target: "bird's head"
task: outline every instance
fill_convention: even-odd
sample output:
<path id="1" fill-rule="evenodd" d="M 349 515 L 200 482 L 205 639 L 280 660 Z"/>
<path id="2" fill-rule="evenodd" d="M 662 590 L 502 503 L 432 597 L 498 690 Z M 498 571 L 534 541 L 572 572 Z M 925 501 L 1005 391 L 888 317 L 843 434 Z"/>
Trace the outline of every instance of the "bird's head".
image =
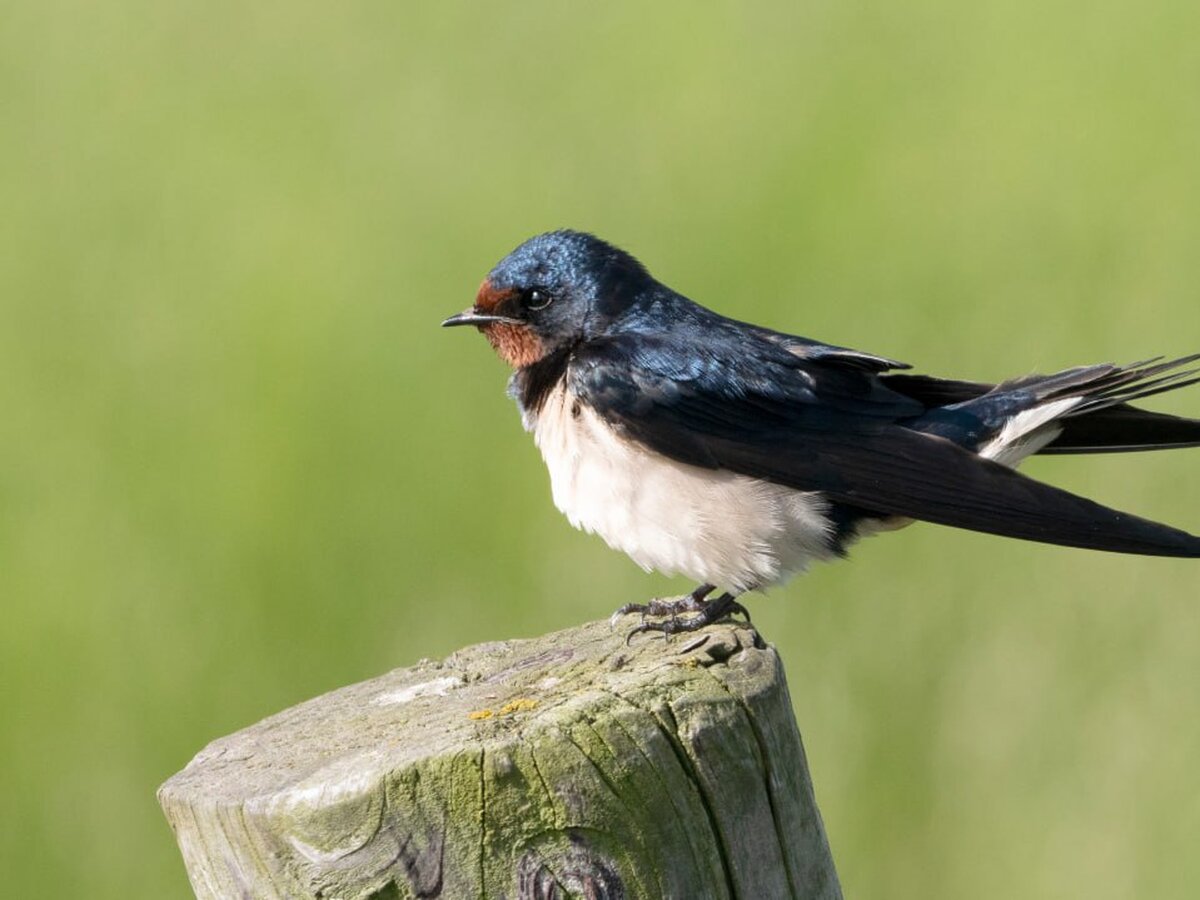
<path id="1" fill-rule="evenodd" d="M 642 265 L 630 255 L 589 234 L 571 231 L 554 231 L 530 238 L 502 259 L 482 282 L 472 307 L 443 321 L 444 326 L 474 325 L 483 332 L 500 357 L 516 369 L 531 365 L 551 354 L 600 334 L 606 326 L 639 297 L 644 286 L 655 284 Z"/>

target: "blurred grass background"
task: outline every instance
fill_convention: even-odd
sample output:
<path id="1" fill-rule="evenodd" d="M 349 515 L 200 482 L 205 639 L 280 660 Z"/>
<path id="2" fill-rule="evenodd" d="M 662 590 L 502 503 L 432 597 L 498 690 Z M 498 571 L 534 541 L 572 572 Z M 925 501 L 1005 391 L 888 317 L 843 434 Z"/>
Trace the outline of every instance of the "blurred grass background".
<path id="1" fill-rule="evenodd" d="M 438 331 L 439 319 L 466 306 L 486 269 L 526 235 L 561 225 L 593 230 L 637 253 L 670 285 L 730 315 L 920 363 L 922 370 L 976 379 L 1200 349 L 1200 5 L 1182 2 L 851 2 L 666 4 L 112 3 L 16 0 L 0 8 L 0 834 L 6 896 L 188 897 L 189 887 L 153 790 L 208 740 L 324 690 L 477 641 L 532 634 L 606 615 L 619 603 L 677 589 L 569 527 L 551 505 L 545 472 L 502 389 L 507 372 L 476 335 Z M 860 546 L 852 563 L 824 568 L 751 604 L 756 620 L 782 651 L 846 895 L 895 898 L 1190 898 L 1200 893 L 1200 565 L 1044 548 L 922 525 Z M 1117 505 L 1200 531 L 1200 454 L 1033 461 L 1028 471 Z M 1195 390 L 1156 402 L 1157 409 L 1200 414 Z"/>

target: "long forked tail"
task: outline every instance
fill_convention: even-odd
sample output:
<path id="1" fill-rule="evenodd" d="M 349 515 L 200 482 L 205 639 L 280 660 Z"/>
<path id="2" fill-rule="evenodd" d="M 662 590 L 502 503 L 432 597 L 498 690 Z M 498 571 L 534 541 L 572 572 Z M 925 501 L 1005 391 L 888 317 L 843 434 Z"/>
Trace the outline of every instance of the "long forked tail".
<path id="1" fill-rule="evenodd" d="M 1145 411 L 1129 405 L 1129 401 L 1200 382 L 1200 367 L 1187 368 L 1200 360 L 1199 354 L 1165 362 L 1154 360 L 1129 366 L 1099 365 L 1021 378 L 995 386 L 900 374 L 882 377 L 888 386 L 934 407 L 926 420 L 917 424 L 917 430 L 946 437 L 984 457 L 975 474 L 980 484 L 949 486 L 960 493 L 967 509 L 952 516 L 939 511 L 914 517 L 1032 540 L 1118 552 L 1200 558 L 1200 536 L 1107 507 L 1020 475 L 1010 469 L 1031 453 L 1090 453 L 1200 446 L 1200 421 Z M 981 485 L 984 481 L 1005 489 L 988 493 Z M 963 412 L 974 425 L 964 428 Z"/>
<path id="2" fill-rule="evenodd" d="M 1133 401 L 1194 384 L 1200 383 L 1200 367 L 1185 368 L 1200 360 L 1200 353 L 1164 362 L 1154 360 L 1114 369 L 1110 374 L 1101 377 L 1082 392 L 1083 402 L 1057 421 L 1063 427 L 1062 434 L 1039 452 L 1046 453 L 1074 453 L 1125 452 L 1200 446 L 1200 420 L 1147 411 L 1128 405 Z"/>
<path id="3" fill-rule="evenodd" d="M 1036 375 L 1010 381 L 998 386 L 985 383 L 949 380 L 904 373 L 890 373 L 881 378 L 893 389 L 933 407 L 983 401 L 989 396 L 1023 394 L 1036 403 L 1076 397 L 1083 400 L 1054 421 L 1061 430 L 1058 436 L 1035 452 L 1042 454 L 1070 454 L 1141 451 L 1193 447 L 1200 447 L 1200 420 L 1144 410 L 1129 404 L 1133 401 L 1200 382 L 1200 367 L 1185 368 L 1200 361 L 1199 353 L 1164 362 L 1157 359 L 1125 366 L 1105 364 L 1078 368 L 1048 376 Z"/>
<path id="4" fill-rule="evenodd" d="M 1200 420 L 1157 413 L 1122 404 L 1079 417 L 1063 420 L 1064 429 L 1060 436 L 1038 452 L 1042 454 L 1069 454 L 1142 451 L 1194 447 L 1200 446 Z"/>

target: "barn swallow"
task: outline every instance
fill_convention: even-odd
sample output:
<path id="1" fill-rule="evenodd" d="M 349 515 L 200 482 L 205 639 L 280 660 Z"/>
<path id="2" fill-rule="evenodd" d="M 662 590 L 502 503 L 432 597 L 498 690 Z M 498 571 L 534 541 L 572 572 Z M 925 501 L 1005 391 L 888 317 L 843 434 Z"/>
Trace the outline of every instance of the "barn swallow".
<path id="1" fill-rule="evenodd" d="M 1200 446 L 1200 421 L 1141 410 L 1129 402 L 1200 381 L 1199 354 L 1127 365 L 1099 364 L 990 384 L 905 373 L 906 363 L 729 319 L 695 303 L 656 280 L 633 256 L 589 234 L 565 230 L 534 236 L 502 259 L 483 281 L 472 307 L 443 321 L 444 326 L 475 325 L 514 372 L 508 388 L 549 469 L 553 500 L 574 526 L 595 533 L 647 570 L 684 574 L 700 585 L 684 598 L 626 605 L 614 614 L 641 612 L 639 631 L 687 632 L 743 609 L 736 597 L 783 582 L 813 561 L 840 558 L 859 537 L 921 521 L 1064 546 L 1155 556 L 1200 558 L 1200 538 L 1172 527 L 1119 511 L 1019 474 L 1014 467 L 1031 454 L 1103 453 Z"/>

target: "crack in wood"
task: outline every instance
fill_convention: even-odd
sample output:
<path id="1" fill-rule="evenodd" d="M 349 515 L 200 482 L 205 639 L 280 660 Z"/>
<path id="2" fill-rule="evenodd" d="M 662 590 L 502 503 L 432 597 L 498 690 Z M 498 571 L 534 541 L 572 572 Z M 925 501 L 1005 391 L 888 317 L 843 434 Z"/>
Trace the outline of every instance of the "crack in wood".
<path id="1" fill-rule="evenodd" d="M 777 805 L 777 800 L 773 786 L 771 763 L 765 738 L 758 724 L 756 715 L 745 699 L 734 694 L 726 683 L 706 671 L 707 676 L 741 708 L 755 740 L 761 770 L 763 775 L 764 789 L 775 830 L 789 888 L 793 896 L 799 896 L 795 882 L 795 876 L 789 863 L 789 854 L 783 843 L 784 838 L 783 823 Z"/>
<path id="2" fill-rule="evenodd" d="M 719 826 L 719 822 L 713 808 L 713 799 L 705 787 L 699 771 L 680 734 L 678 721 L 669 699 L 663 706 L 664 711 L 670 722 L 670 728 L 662 726 L 664 732 L 676 753 L 685 774 L 692 782 L 700 797 L 700 803 L 714 838 L 714 842 L 721 860 L 721 868 L 724 874 L 729 897 L 734 900 L 738 897 L 733 868 L 725 838 Z"/>
<path id="3" fill-rule="evenodd" d="M 393 823 L 383 826 L 368 846 L 322 866 L 312 866 L 318 871 L 307 880 L 314 886 L 317 896 L 336 896 L 343 892 L 347 874 L 360 881 L 367 881 L 388 873 L 391 882 L 403 877 L 418 900 L 433 900 L 441 895 L 443 884 L 443 871 L 445 844 L 445 827 L 421 831 L 397 829 Z"/>
<path id="4" fill-rule="evenodd" d="M 547 668 L 554 664 L 571 660 L 575 655 L 575 651 L 569 647 L 552 649 L 528 656 L 509 666 L 496 672 L 484 679 L 484 684 L 493 684 L 506 681 L 513 674 L 536 667 Z"/>
<path id="5" fill-rule="evenodd" d="M 647 769 L 653 773 L 663 792 L 670 800 L 673 811 L 677 817 L 683 816 L 684 810 L 680 806 L 673 791 L 660 770 L 654 763 L 643 747 L 638 737 L 631 732 L 617 715 L 611 720 L 616 728 L 622 732 L 645 763 Z M 698 871 L 701 867 L 701 862 L 697 855 L 697 849 L 694 841 L 688 840 L 688 846 L 694 865 Z M 614 699 L 622 702 L 634 709 L 638 708 L 623 698 L 619 698 L 614 695 Z"/>
<path id="6" fill-rule="evenodd" d="M 731 862 L 715 815 L 711 807 L 711 799 L 704 789 L 700 776 L 678 732 L 678 722 L 668 700 L 662 708 L 670 722 L 669 728 L 655 710 L 640 705 L 630 698 L 621 696 L 603 689 L 616 699 L 628 704 L 646 715 L 662 734 L 675 757 L 680 770 L 696 792 L 700 807 L 704 812 L 708 826 L 720 859 L 720 865 L 729 899 L 736 900 L 737 895 Z"/>

